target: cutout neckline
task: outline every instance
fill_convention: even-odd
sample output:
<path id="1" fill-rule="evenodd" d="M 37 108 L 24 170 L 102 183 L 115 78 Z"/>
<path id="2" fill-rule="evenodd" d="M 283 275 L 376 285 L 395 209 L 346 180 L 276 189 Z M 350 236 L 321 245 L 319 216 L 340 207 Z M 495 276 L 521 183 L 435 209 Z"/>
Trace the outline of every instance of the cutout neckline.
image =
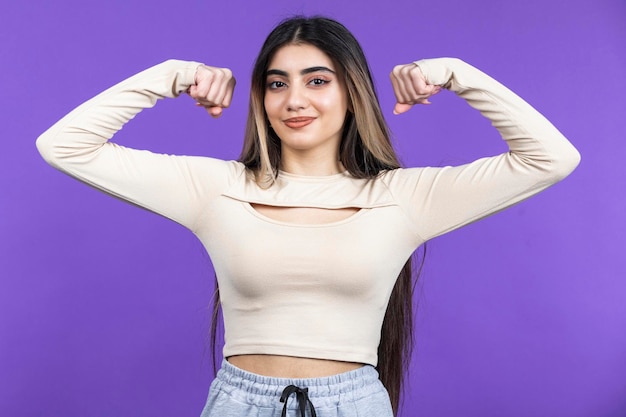
<path id="1" fill-rule="evenodd" d="M 291 206 L 282 206 L 267 204 L 253 203 L 249 202 L 245 204 L 259 218 L 280 224 L 294 226 L 310 227 L 334 225 L 349 221 L 358 216 L 366 209 L 358 207 L 325 208 L 313 207 Z M 306 221 L 300 220 L 304 217 Z"/>

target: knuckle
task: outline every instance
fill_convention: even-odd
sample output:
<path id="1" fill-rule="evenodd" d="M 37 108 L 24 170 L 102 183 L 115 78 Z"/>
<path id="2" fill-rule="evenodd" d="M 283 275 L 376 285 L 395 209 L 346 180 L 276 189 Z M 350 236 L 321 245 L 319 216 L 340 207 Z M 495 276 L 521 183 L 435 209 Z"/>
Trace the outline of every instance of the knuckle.
<path id="1" fill-rule="evenodd" d="M 199 86 L 196 92 L 196 96 L 199 97 L 205 97 L 208 91 L 207 90 L 205 87 L 206 86 Z"/>

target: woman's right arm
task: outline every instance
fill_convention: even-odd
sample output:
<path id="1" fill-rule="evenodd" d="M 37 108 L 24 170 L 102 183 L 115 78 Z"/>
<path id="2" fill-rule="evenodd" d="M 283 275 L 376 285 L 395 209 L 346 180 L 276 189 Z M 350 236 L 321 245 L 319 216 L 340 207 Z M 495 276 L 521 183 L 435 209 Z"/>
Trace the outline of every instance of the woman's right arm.
<path id="1" fill-rule="evenodd" d="M 54 167 L 74 177 L 107 193 L 165 216 L 193 229 L 198 210 L 204 200 L 212 195 L 218 194 L 239 167 L 236 163 L 203 157 L 172 156 L 127 148 L 109 141 L 117 131 L 143 109 L 153 107 L 159 99 L 176 97 L 187 91 L 215 117 L 230 103 L 235 82 L 230 71 L 203 66 L 199 63 L 174 60 L 169 60 L 135 75 L 110 88 L 76 108 L 51 127 L 38 138 L 37 146 L 44 159 Z"/>

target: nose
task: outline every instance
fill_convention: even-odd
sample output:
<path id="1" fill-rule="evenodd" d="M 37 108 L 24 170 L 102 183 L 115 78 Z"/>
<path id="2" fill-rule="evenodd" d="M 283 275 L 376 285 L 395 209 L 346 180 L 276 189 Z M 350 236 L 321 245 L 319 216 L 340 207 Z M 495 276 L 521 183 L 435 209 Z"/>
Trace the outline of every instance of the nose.
<path id="1" fill-rule="evenodd" d="M 286 101 L 288 111 L 297 111 L 303 109 L 307 107 L 309 102 L 306 91 L 305 87 L 297 85 L 290 87 L 288 92 L 287 103 Z"/>

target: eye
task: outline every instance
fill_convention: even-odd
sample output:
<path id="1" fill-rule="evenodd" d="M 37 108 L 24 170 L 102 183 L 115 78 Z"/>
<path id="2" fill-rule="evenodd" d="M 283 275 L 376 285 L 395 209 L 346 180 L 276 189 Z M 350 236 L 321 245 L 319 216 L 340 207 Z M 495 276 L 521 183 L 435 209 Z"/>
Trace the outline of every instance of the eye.
<path id="1" fill-rule="evenodd" d="M 267 88 L 271 90 L 282 88 L 286 86 L 286 85 L 284 82 L 280 81 L 272 81 L 267 84 Z"/>
<path id="2" fill-rule="evenodd" d="M 310 83 L 311 84 L 315 86 L 321 86 L 326 84 L 330 82 L 330 81 L 325 79 L 319 78 L 315 78 L 311 80 Z"/>

